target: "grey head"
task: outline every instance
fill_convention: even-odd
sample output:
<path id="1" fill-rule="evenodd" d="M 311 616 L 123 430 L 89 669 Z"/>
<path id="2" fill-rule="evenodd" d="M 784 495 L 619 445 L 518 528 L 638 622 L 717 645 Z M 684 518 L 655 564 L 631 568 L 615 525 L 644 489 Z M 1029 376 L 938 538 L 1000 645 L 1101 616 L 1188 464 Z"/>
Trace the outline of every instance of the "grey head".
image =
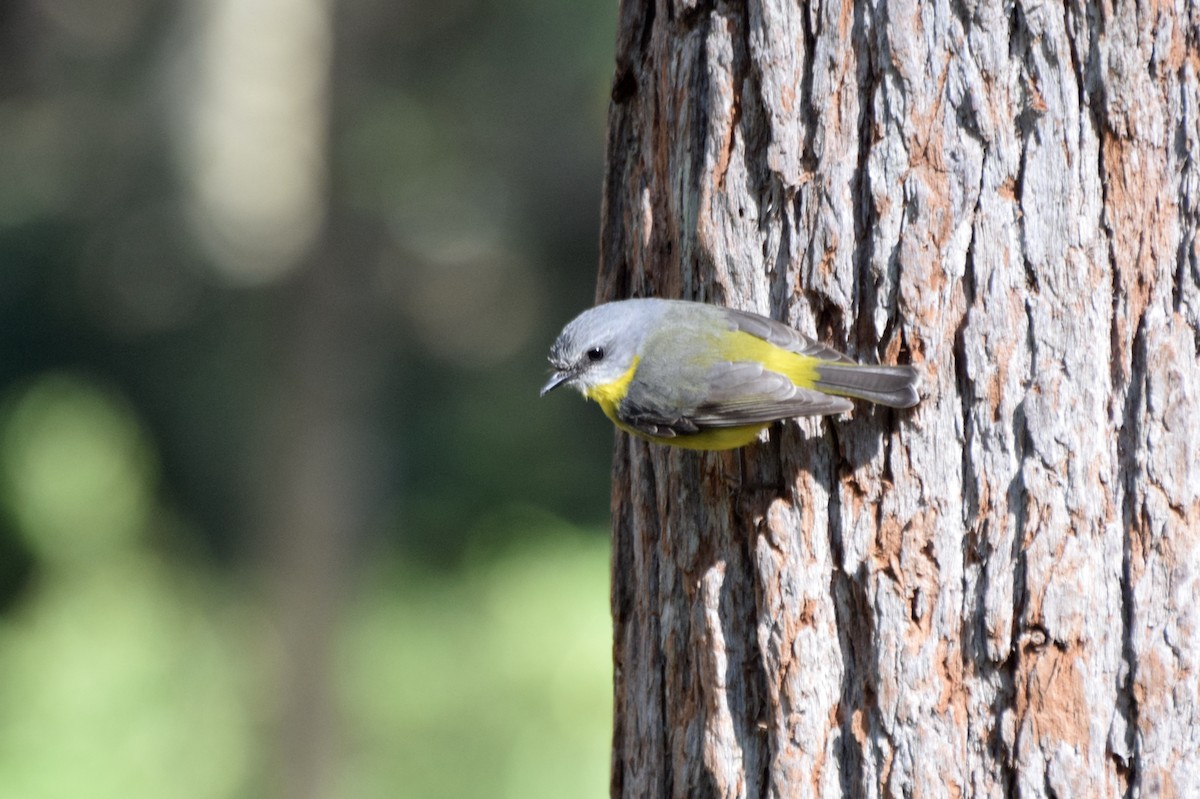
<path id="1" fill-rule="evenodd" d="M 652 299 L 634 299 L 603 304 L 587 310 L 566 325 L 552 346 L 548 357 L 554 373 L 541 390 L 541 396 L 562 385 L 571 385 L 585 395 L 597 387 L 606 385 L 621 378 L 633 364 L 647 333 L 657 325 L 667 301 Z"/>

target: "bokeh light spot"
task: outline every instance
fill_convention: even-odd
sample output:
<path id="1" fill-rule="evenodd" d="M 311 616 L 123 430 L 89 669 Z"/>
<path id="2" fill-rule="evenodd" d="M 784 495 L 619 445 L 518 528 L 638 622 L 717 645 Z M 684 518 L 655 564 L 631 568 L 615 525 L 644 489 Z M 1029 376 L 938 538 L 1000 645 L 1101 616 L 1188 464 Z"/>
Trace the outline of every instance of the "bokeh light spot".
<path id="1" fill-rule="evenodd" d="M 0 424 L 0 454 L 6 498 L 21 533 L 37 556 L 52 563 L 85 560 L 130 543 L 143 531 L 150 511 L 156 467 L 144 434 L 134 416 L 122 402 L 75 375 L 55 374 L 39 378 L 16 396 Z"/>

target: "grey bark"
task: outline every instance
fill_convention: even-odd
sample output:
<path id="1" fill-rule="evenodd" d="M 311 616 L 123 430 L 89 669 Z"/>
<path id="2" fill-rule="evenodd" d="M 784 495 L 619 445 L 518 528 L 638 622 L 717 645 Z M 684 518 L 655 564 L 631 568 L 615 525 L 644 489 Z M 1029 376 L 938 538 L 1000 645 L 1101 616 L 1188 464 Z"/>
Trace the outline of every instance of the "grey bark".
<path id="1" fill-rule="evenodd" d="M 767 313 L 864 360 L 914 362 L 923 373 L 922 404 L 907 413 L 860 406 L 848 417 L 778 424 L 760 444 L 722 455 L 669 450 L 618 434 L 614 459 L 612 604 L 615 632 L 613 797 L 1058 796 L 1200 796 L 1200 212 L 1200 12 L 1195 4 L 853 3 L 622 1 L 610 117 L 598 299 L 645 295 L 701 299 Z"/>

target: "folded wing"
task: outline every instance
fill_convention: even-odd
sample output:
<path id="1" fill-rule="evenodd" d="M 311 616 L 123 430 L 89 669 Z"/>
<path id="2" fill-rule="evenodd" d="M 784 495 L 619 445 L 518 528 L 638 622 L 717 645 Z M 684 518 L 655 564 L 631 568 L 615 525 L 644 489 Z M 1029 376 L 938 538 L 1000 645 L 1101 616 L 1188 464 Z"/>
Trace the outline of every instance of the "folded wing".
<path id="1" fill-rule="evenodd" d="M 800 416 L 833 414 L 850 410 L 854 405 L 847 399 L 796 386 L 786 376 L 766 370 L 759 364 L 746 362 L 721 362 L 709 368 L 705 382 L 707 395 L 683 406 L 668 398 L 656 397 L 646 384 L 634 379 L 628 393 L 617 409 L 618 418 L 627 425 L 651 436 L 666 437 L 695 433 L 707 428 L 740 427 Z"/>

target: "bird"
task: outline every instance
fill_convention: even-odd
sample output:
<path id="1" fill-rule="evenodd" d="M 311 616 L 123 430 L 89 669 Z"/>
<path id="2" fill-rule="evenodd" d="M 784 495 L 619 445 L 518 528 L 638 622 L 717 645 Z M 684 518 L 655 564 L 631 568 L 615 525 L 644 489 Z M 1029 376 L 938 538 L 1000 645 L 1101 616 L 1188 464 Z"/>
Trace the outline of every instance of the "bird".
<path id="1" fill-rule="evenodd" d="M 586 310 L 565 326 L 550 349 L 549 361 L 554 372 L 539 392 L 542 397 L 560 386 L 571 386 L 598 405 L 617 428 L 655 443 L 697 450 L 728 450 L 756 441 L 760 431 L 779 419 L 847 412 L 853 408 L 852 397 L 896 408 L 908 408 L 918 404 L 917 370 L 909 365 L 890 366 L 861 364 L 780 322 L 758 314 L 694 301 L 642 298 L 608 302 Z"/>

